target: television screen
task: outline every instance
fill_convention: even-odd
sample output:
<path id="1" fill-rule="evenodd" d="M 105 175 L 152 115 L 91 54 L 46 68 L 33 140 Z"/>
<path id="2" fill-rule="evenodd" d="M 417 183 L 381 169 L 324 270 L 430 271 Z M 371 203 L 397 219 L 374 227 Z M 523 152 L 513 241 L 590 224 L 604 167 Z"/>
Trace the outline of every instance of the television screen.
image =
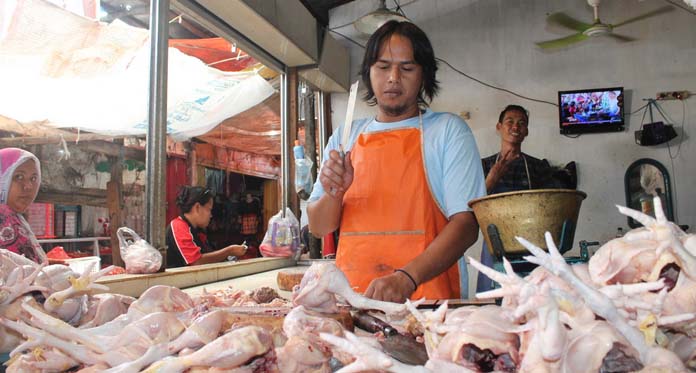
<path id="1" fill-rule="evenodd" d="M 560 129 L 561 134 L 622 131 L 624 123 L 623 100 L 623 87 L 567 91 L 559 91 L 559 107 Z"/>

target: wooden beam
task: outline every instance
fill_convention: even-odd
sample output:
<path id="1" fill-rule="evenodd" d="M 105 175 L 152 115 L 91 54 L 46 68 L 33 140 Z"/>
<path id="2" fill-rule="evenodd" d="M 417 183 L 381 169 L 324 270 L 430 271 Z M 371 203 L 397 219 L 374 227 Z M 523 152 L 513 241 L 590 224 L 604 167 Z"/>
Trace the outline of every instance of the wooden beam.
<path id="1" fill-rule="evenodd" d="M 73 133 L 46 125 L 46 121 L 38 122 L 22 123 L 14 119 L 0 115 L 0 127 L 5 131 L 16 133 L 22 136 L 36 137 L 47 136 L 54 136 L 60 138 L 61 134 L 65 136 Z M 6 139 L 0 139 L 1 141 Z"/>
<path id="2" fill-rule="evenodd" d="M 47 121 L 39 122 L 22 123 L 16 120 L 0 115 L 0 127 L 4 131 L 15 133 L 22 136 L 0 138 L 0 147 L 6 147 L 26 145 L 33 145 L 59 143 L 62 137 L 66 142 L 80 140 L 88 141 L 97 140 L 108 140 L 127 137 L 129 136 L 117 136 L 103 135 L 91 133 L 84 133 L 80 134 L 57 128 L 47 125 Z"/>
<path id="3" fill-rule="evenodd" d="M 107 207 L 107 190 L 90 188 L 79 188 L 70 192 L 47 188 L 49 189 L 40 190 L 35 201 L 35 202 L 48 203 L 67 205 L 84 205 L 102 207 Z"/>
<path id="4" fill-rule="evenodd" d="M 108 156 L 120 158 L 122 153 L 124 159 L 130 159 L 145 162 L 145 149 L 139 149 L 126 147 L 121 144 L 105 141 L 98 140 L 96 141 L 91 141 L 81 142 L 76 146 L 83 150 L 91 152 L 100 153 Z"/>
<path id="5" fill-rule="evenodd" d="M 5 138 L 0 139 L 0 147 L 6 147 L 28 145 L 55 144 L 59 143 L 62 140 L 60 135 L 57 136 L 53 135 L 51 136 L 40 136 Z M 86 134 L 84 133 L 80 134 L 70 133 L 66 133 L 62 137 L 66 142 L 84 141 L 105 140 L 110 140 L 128 137 L 127 135 L 111 136 L 90 133 Z"/>

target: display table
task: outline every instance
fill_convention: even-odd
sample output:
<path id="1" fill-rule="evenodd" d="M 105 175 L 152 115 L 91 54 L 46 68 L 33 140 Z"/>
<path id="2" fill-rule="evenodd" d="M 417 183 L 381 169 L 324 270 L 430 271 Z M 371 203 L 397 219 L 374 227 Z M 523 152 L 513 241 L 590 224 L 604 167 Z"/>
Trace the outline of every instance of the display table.
<path id="1" fill-rule="evenodd" d="M 224 290 L 229 288 L 243 290 L 253 290 L 257 288 L 266 286 L 272 288 L 282 297 L 289 300 L 293 297 L 291 291 L 284 291 L 279 289 L 277 281 L 278 272 L 289 269 L 301 268 L 305 266 L 294 266 L 275 269 L 268 271 L 230 279 L 184 289 L 182 290 L 192 296 L 201 295 L 204 290 L 210 292 L 220 290 Z"/>
<path id="2" fill-rule="evenodd" d="M 107 276 L 100 278 L 95 282 L 108 286 L 110 292 L 137 297 L 150 287 L 157 285 L 168 285 L 183 289 L 199 287 L 201 292 L 203 287 L 210 288 L 219 288 L 219 284 L 250 275 L 260 274 L 278 269 L 296 266 L 296 261 L 291 258 L 257 258 L 234 262 L 227 262 L 169 269 L 164 272 L 151 274 L 126 274 Z M 263 282 L 271 284 L 268 278 L 261 276 Z M 239 281 L 249 285 L 248 280 L 240 279 Z M 276 282 L 274 277 L 272 283 Z"/>

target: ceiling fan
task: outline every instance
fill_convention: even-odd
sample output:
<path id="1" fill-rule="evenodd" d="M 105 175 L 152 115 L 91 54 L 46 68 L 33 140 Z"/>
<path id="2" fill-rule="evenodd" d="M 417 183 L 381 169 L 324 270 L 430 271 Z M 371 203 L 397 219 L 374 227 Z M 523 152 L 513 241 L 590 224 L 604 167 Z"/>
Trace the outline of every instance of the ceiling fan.
<path id="1" fill-rule="evenodd" d="M 590 37 L 607 36 L 626 43 L 636 39 L 614 33 L 614 29 L 625 25 L 673 10 L 673 6 L 667 6 L 656 9 L 652 11 L 614 24 L 602 23 L 599 17 L 599 8 L 600 0 L 587 0 L 588 4 L 594 9 L 594 19 L 593 23 L 586 23 L 575 19 L 561 12 L 553 13 L 547 17 L 547 23 L 558 25 L 578 32 L 567 37 L 535 43 L 542 49 L 551 49 L 564 47 L 587 39 Z"/>

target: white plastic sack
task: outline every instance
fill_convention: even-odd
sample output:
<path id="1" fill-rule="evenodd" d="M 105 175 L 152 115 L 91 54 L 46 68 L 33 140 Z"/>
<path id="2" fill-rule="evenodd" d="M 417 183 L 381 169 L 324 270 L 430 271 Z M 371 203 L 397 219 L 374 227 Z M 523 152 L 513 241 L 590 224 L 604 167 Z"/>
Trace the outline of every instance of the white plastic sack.
<path id="1" fill-rule="evenodd" d="M 122 227 L 117 230 L 117 236 L 119 241 L 120 253 L 125 264 L 126 272 L 132 274 L 139 274 L 154 273 L 158 271 L 162 264 L 162 257 L 158 250 L 157 250 L 130 228 Z M 130 239 L 123 236 L 129 235 Z"/>
<path id="2" fill-rule="evenodd" d="M 286 212 L 285 217 L 282 217 L 282 210 L 269 219 L 268 229 L 259 248 L 261 254 L 265 257 L 297 257 L 301 254 L 299 222 L 290 209 L 286 207 Z"/>

